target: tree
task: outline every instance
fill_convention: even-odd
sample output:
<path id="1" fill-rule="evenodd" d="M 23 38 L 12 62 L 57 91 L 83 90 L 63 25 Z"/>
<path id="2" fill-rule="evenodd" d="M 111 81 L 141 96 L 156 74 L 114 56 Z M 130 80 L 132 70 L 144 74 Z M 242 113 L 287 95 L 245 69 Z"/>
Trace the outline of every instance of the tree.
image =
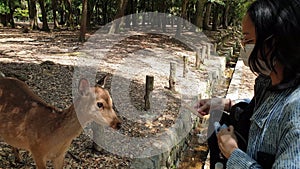
<path id="1" fill-rule="evenodd" d="M 223 11 L 223 16 L 222 14 L 223 19 L 222 17 L 222 23 L 223 29 L 227 29 L 229 23 L 228 22 L 229 13 L 230 5 L 230 0 L 226 0 L 225 5 Z"/>
<path id="2" fill-rule="evenodd" d="M 57 13 L 56 13 L 58 9 L 58 0 L 52 0 L 52 5 L 53 17 L 54 29 L 58 28 L 57 15 Z"/>
<path id="3" fill-rule="evenodd" d="M 186 13 L 187 5 L 189 1 L 190 0 L 182 0 L 181 16 L 182 18 L 178 20 L 177 24 L 176 37 L 180 37 L 181 35 L 182 30 L 183 22 L 186 18 L 187 14 Z"/>
<path id="4" fill-rule="evenodd" d="M 87 17 L 87 12 L 88 0 L 83 0 L 82 11 L 81 24 L 80 28 L 80 32 L 79 41 L 84 42 L 85 40 L 86 29 Z"/>
<path id="5" fill-rule="evenodd" d="M 42 26 L 42 30 L 49 32 L 50 30 L 48 24 L 47 17 L 47 13 L 45 7 L 45 0 L 38 0 L 39 2 L 42 13 L 42 21 L 43 25 Z"/>
<path id="6" fill-rule="evenodd" d="M 36 5 L 36 0 L 28 0 L 29 11 L 30 27 L 30 28 L 34 30 L 39 29 L 38 24 L 37 12 Z"/>
<path id="7" fill-rule="evenodd" d="M 124 14 L 128 1 L 129 0 L 119 0 L 119 3 L 117 9 L 118 7 L 117 12 L 117 13 L 111 27 L 109 31 L 109 34 L 119 33 L 120 29 L 121 18 L 120 20 L 120 18 L 124 16 Z"/>
<path id="8" fill-rule="evenodd" d="M 210 20 L 211 10 L 212 4 L 213 3 L 209 2 L 206 4 L 206 8 L 204 16 L 203 29 L 205 30 L 209 30 L 210 28 L 209 29 Z"/>
<path id="9" fill-rule="evenodd" d="M 215 31 L 216 31 L 218 27 L 219 17 L 219 11 L 220 7 L 219 4 L 214 3 L 213 19 L 212 22 L 212 30 Z"/>
<path id="10" fill-rule="evenodd" d="M 66 23 L 69 28 L 70 26 L 72 30 L 74 29 L 74 25 L 73 12 L 72 4 L 72 0 L 63 0 L 67 10 L 68 10 Z"/>
<path id="11" fill-rule="evenodd" d="M 196 5 L 196 16 L 195 20 L 196 18 L 195 24 L 197 27 L 201 29 L 202 27 L 203 29 L 203 13 L 205 5 L 205 3 L 208 1 L 206 0 L 197 0 Z"/>
<path id="12" fill-rule="evenodd" d="M 14 17 L 14 13 L 16 8 L 19 7 L 20 7 L 21 3 L 21 1 L 19 0 L 10 0 L 8 1 L 9 9 L 10 12 L 9 17 L 10 23 L 12 28 L 15 28 Z"/>
<path id="13" fill-rule="evenodd" d="M 5 0 L 0 0 L 0 20 L 3 25 L 3 26 L 7 26 L 7 25 L 9 21 L 9 19 L 7 15 L 9 12 L 9 8 L 7 4 L 7 1 Z"/>

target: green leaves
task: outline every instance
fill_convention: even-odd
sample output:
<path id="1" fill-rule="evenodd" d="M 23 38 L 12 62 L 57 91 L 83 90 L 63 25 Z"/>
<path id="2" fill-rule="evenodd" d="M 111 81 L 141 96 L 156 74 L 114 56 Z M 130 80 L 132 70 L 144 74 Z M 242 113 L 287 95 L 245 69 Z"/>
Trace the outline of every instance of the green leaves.
<path id="1" fill-rule="evenodd" d="M 225 6 L 225 2 L 224 4 L 223 0 L 208 0 L 208 2 L 215 3 L 220 5 Z"/>
<path id="2" fill-rule="evenodd" d="M 27 18 L 29 17 L 29 13 L 28 9 L 24 9 L 18 8 L 15 10 L 14 16 L 20 19 Z"/>
<path id="3" fill-rule="evenodd" d="M 7 4 L 3 1 L 0 1 L 0 14 L 8 14 L 9 12 L 9 8 Z"/>

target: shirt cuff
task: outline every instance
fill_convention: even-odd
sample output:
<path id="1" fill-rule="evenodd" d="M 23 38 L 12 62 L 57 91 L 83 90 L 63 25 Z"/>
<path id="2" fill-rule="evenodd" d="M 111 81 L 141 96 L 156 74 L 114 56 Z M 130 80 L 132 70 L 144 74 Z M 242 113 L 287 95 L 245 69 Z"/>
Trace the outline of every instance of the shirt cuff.
<path id="1" fill-rule="evenodd" d="M 242 168 L 250 168 L 257 162 L 254 160 L 244 152 L 242 150 L 238 149 L 237 149 L 233 151 L 229 158 L 227 162 L 226 168 L 228 169 L 233 168 L 231 169 Z"/>

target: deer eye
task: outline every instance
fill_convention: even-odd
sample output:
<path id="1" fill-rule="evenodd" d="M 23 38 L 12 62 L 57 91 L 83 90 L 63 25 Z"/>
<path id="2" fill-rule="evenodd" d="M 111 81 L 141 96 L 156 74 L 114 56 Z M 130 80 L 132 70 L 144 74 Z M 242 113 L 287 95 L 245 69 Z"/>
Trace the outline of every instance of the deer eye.
<path id="1" fill-rule="evenodd" d="M 99 102 L 97 102 L 97 106 L 100 108 L 103 108 L 103 103 Z"/>

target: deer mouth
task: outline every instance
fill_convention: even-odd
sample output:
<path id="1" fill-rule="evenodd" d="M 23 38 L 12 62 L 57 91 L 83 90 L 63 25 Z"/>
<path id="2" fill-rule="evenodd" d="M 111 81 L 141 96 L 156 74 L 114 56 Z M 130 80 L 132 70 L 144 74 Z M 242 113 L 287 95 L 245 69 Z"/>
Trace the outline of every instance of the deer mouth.
<path id="1" fill-rule="evenodd" d="M 121 124 L 122 124 L 120 120 L 117 118 L 113 118 L 115 119 L 111 122 L 110 127 L 111 127 L 116 130 L 119 130 L 121 128 Z"/>

